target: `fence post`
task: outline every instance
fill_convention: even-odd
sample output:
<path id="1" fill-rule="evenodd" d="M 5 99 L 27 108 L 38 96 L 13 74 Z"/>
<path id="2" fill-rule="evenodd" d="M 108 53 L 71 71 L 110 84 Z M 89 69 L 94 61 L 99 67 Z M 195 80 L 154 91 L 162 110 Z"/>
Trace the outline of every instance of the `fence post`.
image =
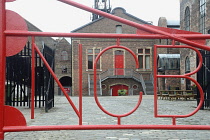
<path id="1" fill-rule="evenodd" d="M 4 124 L 4 108 L 5 92 L 5 74 L 6 58 L 6 37 L 4 33 L 4 32 L 6 29 L 6 17 L 5 4 L 5 0 L 0 0 L 0 140 L 3 140 L 4 138 L 4 134 L 3 130 Z"/>

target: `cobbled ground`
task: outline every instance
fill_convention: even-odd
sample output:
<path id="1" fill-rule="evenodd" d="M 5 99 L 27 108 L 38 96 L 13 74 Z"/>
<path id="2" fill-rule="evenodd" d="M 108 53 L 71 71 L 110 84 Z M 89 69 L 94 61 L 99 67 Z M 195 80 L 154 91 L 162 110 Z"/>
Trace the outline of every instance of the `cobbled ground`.
<path id="1" fill-rule="evenodd" d="M 22 132 L 17 132 L 5 133 L 5 140 L 210 140 L 210 131 L 206 130 L 61 130 L 59 131 L 44 131 Z M 28 126 L 60 125 L 78 125 L 78 119 L 72 108 L 69 104 L 64 96 L 55 96 L 55 107 L 48 111 L 46 114 L 44 108 L 35 108 L 35 119 L 31 120 L 30 117 L 30 109 L 25 107 L 17 107 L 24 115 L 27 121 Z M 121 124 L 140 125 L 172 125 L 172 118 L 154 118 L 154 101 L 153 96 L 149 95 L 144 95 L 140 107 L 133 114 L 127 117 L 122 118 Z M 117 125 L 117 118 L 109 116 L 99 109 L 95 102 L 94 97 L 83 97 L 83 125 Z M 124 114 L 132 110 L 136 106 L 139 96 L 121 96 L 115 97 L 106 96 L 98 98 L 102 106 L 108 111 L 114 114 Z M 181 100 L 177 100 L 171 101 L 158 99 L 158 114 L 165 115 L 183 115 L 188 114 L 195 110 L 197 106 L 196 100 L 189 100 L 185 101 Z M 209 108 L 204 110 L 201 110 L 193 116 L 186 118 L 178 118 L 176 124 L 179 125 L 210 125 L 210 112 Z M 71 97 L 72 100 L 78 109 L 78 97 Z"/>

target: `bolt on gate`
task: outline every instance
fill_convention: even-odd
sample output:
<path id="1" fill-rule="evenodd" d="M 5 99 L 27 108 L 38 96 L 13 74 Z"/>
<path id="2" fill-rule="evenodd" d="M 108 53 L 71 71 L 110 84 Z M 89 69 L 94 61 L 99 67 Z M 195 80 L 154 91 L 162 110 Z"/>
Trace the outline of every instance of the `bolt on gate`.
<path id="1" fill-rule="evenodd" d="M 16 1 L 14 0 L 0 0 L 0 45 L 0 62 L 0 113 L 0 139 L 4 139 L 4 132 L 32 131 L 69 130 L 95 130 L 102 129 L 100 130 L 121 129 L 159 129 L 182 130 L 186 129 L 191 130 L 210 130 L 210 125 L 176 125 L 176 118 L 182 118 L 189 117 L 197 113 L 202 106 L 204 101 L 204 94 L 202 88 L 196 80 L 190 77 L 190 75 L 195 74 L 202 67 L 202 57 L 198 49 L 202 49 L 208 51 L 210 51 L 209 47 L 198 41 L 199 40 L 203 40 L 210 39 L 210 35 L 194 34 L 187 34 L 183 31 L 173 34 L 168 30 L 152 26 L 143 25 L 112 15 L 108 14 L 98 10 L 82 5 L 71 0 L 57 0 L 59 1 L 107 18 L 129 25 L 145 32 L 148 32 L 152 34 L 109 34 L 87 33 L 69 33 L 35 32 L 29 32 L 24 25 L 25 24 L 22 18 L 16 13 L 5 9 L 5 3 Z M 101 55 L 106 51 L 113 48 L 119 48 L 127 50 L 134 58 L 136 63 L 136 67 L 138 67 L 138 61 L 135 54 L 130 49 L 120 45 L 118 41 L 122 38 L 137 39 L 169 39 L 173 40 L 172 45 L 154 45 L 154 50 L 154 117 L 164 117 L 171 118 L 172 124 L 170 125 L 125 125 L 121 124 L 121 118 L 131 114 L 140 106 L 142 98 L 142 92 L 140 93 L 138 102 L 134 109 L 127 113 L 119 115 L 111 113 L 104 109 L 100 103 L 97 96 L 97 86 L 96 64 Z M 32 59 L 31 74 L 31 118 L 34 119 L 34 104 L 35 82 L 35 52 L 37 53 L 64 94 L 79 119 L 78 125 L 69 125 L 47 126 L 27 126 L 25 118 L 20 111 L 13 107 L 7 106 L 4 104 L 5 96 L 5 76 L 6 56 L 11 56 L 19 52 L 25 44 L 27 40 L 27 37 L 32 37 L 32 51 L 31 55 Z M 94 62 L 94 97 L 97 105 L 104 113 L 117 118 L 118 122 L 116 125 L 83 125 L 82 120 L 82 54 L 82 44 L 79 45 L 79 54 L 78 56 L 80 69 L 79 74 L 80 91 L 79 92 L 79 108 L 76 107 L 62 86 L 45 58 L 36 45 L 35 40 L 36 36 L 53 37 L 69 37 L 92 38 L 113 38 L 117 39 L 116 45 L 108 47 L 98 54 L 98 55 Z M 178 78 L 185 78 L 194 82 L 199 90 L 200 99 L 197 108 L 192 113 L 185 115 L 162 115 L 158 114 L 157 99 L 157 79 L 162 77 L 167 78 L 171 77 Z M 197 54 L 199 58 L 199 63 L 197 69 L 191 72 L 183 75 L 157 75 L 157 48 L 188 48 L 194 50 Z M 175 40 L 186 45 L 175 45 Z M 12 44 L 16 43 L 15 50 Z"/>

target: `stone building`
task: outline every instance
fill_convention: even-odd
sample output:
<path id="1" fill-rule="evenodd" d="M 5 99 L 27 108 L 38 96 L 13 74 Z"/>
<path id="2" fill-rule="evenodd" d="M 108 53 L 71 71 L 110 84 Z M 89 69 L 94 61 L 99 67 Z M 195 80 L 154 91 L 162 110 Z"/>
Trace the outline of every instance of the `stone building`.
<path id="1" fill-rule="evenodd" d="M 210 0 L 180 0 L 180 28 L 187 31 L 198 32 L 204 34 L 208 34 L 210 30 Z M 197 62 L 197 57 L 196 53 L 192 50 L 187 49 L 183 49 L 180 51 L 181 59 L 181 67 L 180 72 L 181 74 L 188 73 L 196 68 Z M 203 66 L 203 70 L 207 70 L 208 71 L 210 65 L 208 64 L 209 62 L 209 57 L 205 57 L 210 53 L 206 51 L 203 51 L 203 57 L 204 61 Z M 182 84 L 183 82 L 182 87 L 188 89 L 194 84 L 191 81 L 183 79 Z M 206 84 L 208 80 L 205 80 L 205 77 L 209 77 L 208 76 L 204 74 L 200 74 L 203 76 L 199 76 L 201 81 L 200 80 L 201 85 L 206 85 Z M 207 41 L 202 43 L 209 45 L 210 45 L 210 43 L 208 39 Z M 191 76 L 196 79 L 198 77 L 195 75 Z M 207 81 L 206 82 L 202 84 L 203 81 Z M 203 72 L 207 74 L 209 73 L 207 72 Z"/>
<path id="2" fill-rule="evenodd" d="M 61 38 L 56 40 L 55 58 L 55 73 L 61 83 L 66 91 L 69 95 L 72 95 L 71 89 L 72 85 L 72 66 L 71 45 L 65 38 Z M 60 89 L 57 85 L 58 84 L 55 84 L 55 88 L 59 95 L 61 95 L 63 94 Z"/>
<path id="3" fill-rule="evenodd" d="M 97 66 L 98 82 L 98 89 L 97 93 L 100 95 L 110 95 L 117 96 L 118 89 L 124 89 L 128 90 L 126 94 L 132 95 L 139 94 L 139 91 L 143 91 L 147 94 L 152 94 L 152 92 L 146 91 L 144 89 L 144 83 L 149 83 L 152 71 L 153 60 L 152 62 L 154 40 L 148 39 L 120 39 L 120 45 L 127 47 L 133 51 L 136 55 L 139 61 L 140 68 L 136 69 L 135 61 L 131 54 L 123 49 L 115 48 L 107 51 L 101 56 Z M 117 39 L 108 39 L 96 38 L 92 39 L 82 38 L 72 38 L 72 88 L 73 95 L 78 95 L 78 69 L 79 71 L 78 62 L 78 45 L 81 44 L 83 45 L 83 63 L 82 67 L 83 71 L 83 95 L 93 95 L 93 62 L 95 57 L 106 47 L 113 46 L 117 44 Z M 137 30 L 136 28 L 120 23 L 104 17 L 99 17 L 99 18 L 83 26 L 72 31 L 72 32 L 77 33 L 113 33 L 132 34 L 136 34 Z M 151 24 L 130 14 L 126 12 L 126 10 L 120 7 L 119 7 L 112 10 L 111 14 L 142 24 Z M 147 88 L 149 91 L 149 86 Z"/>

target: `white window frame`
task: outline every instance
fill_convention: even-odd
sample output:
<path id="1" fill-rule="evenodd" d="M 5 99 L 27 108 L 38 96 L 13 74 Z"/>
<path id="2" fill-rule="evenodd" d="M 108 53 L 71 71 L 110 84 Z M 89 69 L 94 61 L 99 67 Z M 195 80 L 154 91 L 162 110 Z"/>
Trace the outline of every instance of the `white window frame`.
<path id="1" fill-rule="evenodd" d="M 142 56 L 143 60 L 142 59 L 143 63 L 143 67 L 141 69 L 139 66 L 138 70 L 140 70 L 147 71 L 152 69 L 152 63 L 151 65 L 152 59 L 151 61 L 152 57 L 152 48 L 150 47 L 146 47 L 148 48 L 138 48 L 137 51 L 137 57 L 139 60 L 139 56 Z M 141 49 L 144 51 L 141 53 L 139 53 L 138 50 Z M 149 48 L 150 52 L 151 53 L 146 53 L 146 49 L 147 51 Z M 149 63 L 149 68 L 145 68 L 147 67 L 147 62 L 150 62 Z M 149 56 L 149 60 L 147 61 L 147 57 Z"/>
<path id="2" fill-rule="evenodd" d="M 95 69 L 91 68 L 93 69 L 89 69 L 88 62 L 88 56 L 92 55 L 93 57 L 92 64 L 93 62 L 92 66 L 93 64 L 94 66 L 94 61 L 96 57 L 101 51 L 101 48 L 88 48 L 86 51 L 86 55 L 87 53 L 86 58 L 86 71 L 92 71 Z M 102 55 L 99 60 L 98 60 L 100 64 L 100 68 L 96 70 L 101 71 L 102 65 L 101 61 L 102 59 L 101 60 Z M 92 50 L 93 52 L 94 53 L 88 53 L 88 50 Z M 99 50 L 99 53 L 97 53 L 94 51 Z"/>

